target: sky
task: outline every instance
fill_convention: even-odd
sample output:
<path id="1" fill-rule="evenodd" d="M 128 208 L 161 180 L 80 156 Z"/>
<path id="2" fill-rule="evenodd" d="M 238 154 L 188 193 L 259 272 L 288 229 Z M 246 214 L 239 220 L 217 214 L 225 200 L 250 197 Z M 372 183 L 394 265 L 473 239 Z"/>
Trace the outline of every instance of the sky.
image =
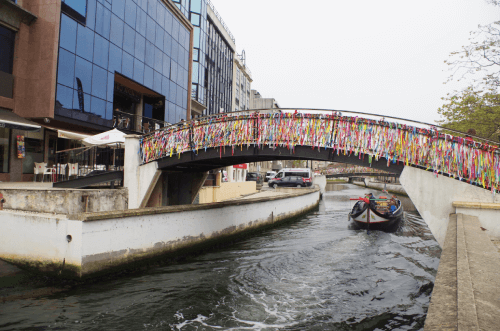
<path id="1" fill-rule="evenodd" d="M 253 80 L 251 88 L 258 90 L 263 97 L 275 98 L 281 108 L 320 108 L 355 111 L 399 117 L 435 124 L 440 117 L 436 110 L 446 102 L 440 99 L 455 89 L 463 88 L 467 82 L 444 84 L 451 73 L 444 61 L 448 59 L 451 52 L 460 50 L 461 46 L 469 44 L 470 32 L 476 30 L 479 24 L 487 24 L 500 19 L 500 8 L 489 4 L 484 0 L 424 0 L 416 1 L 394 0 L 338 0 L 210 0 L 236 39 L 236 51 L 239 55 L 245 49 L 247 67 L 251 70 Z"/>

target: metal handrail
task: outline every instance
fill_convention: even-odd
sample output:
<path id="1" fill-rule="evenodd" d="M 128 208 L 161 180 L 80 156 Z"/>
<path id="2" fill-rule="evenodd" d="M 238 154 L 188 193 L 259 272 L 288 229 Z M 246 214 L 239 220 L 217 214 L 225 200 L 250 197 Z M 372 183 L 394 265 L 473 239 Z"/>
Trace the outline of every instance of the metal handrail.
<path id="1" fill-rule="evenodd" d="M 259 113 L 263 111 L 274 111 L 279 112 L 284 111 L 289 112 L 296 111 L 301 112 L 310 111 L 315 112 L 344 113 L 373 116 L 385 119 L 391 119 L 426 125 L 432 128 L 437 128 L 459 134 L 464 135 L 496 145 L 500 144 L 498 141 L 495 141 L 484 138 L 461 131 L 444 127 L 434 124 L 392 116 L 364 112 L 344 110 L 309 108 L 268 108 L 266 109 L 259 109 L 243 110 L 231 112 L 208 115 L 182 122 L 181 123 L 188 125 L 192 122 L 197 122 L 202 121 L 205 119 L 229 116 L 237 116 L 243 113 Z M 165 130 L 180 124 L 176 123 L 168 125 L 159 130 Z"/>

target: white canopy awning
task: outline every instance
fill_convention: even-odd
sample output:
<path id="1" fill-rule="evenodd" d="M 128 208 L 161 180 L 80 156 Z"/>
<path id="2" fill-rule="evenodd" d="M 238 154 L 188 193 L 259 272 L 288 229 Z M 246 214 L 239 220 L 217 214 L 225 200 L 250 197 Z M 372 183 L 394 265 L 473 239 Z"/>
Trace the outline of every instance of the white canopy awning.
<path id="1" fill-rule="evenodd" d="M 115 129 L 108 131 L 92 136 L 86 138 L 81 141 L 86 145 L 101 145 L 120 144 L 125 142 L 125 136 L 126 134 L 116 129 Z"/>

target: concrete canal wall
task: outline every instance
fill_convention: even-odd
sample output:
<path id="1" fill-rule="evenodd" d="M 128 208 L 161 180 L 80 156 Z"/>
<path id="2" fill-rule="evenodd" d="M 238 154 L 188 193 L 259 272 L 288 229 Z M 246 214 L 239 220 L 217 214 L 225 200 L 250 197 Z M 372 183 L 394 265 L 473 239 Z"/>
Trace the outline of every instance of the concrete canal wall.
<path id="1" fill-rule="evenodd" d="M 168 253 L 175 253 L 182 249 L 194 249 L 199 245 L 229 238 L 266 226 L 281 222 L 316 208 L 319 204 L 320 192 L 318 188 L 298 190 L 294 193 L 262 198 L 239 200 L 199 205 L 186 205 L 138 209 L 109 212 L 83 213 L 75 215 L 53 215 L 5 210 L 0 212 L 0 258 L 19 266 L 70 277 L 82 278 L 100 272 L 105 272 L 117 267 L 125 267 L 134 262 L 161 256 Z"/>
<path id="2" fill-rule="evenodd" d="M 8 209 L 44 213 L 67 214 L 75 214 L 85 212 L 103 212 L 115 210 L 124 210 L 128 209 L 128 196 L 127 189 L 61 189 L 48 187 L 30 188 L 2 188 L 0 185 L 0 193 L 3 194 L 5 201 L 3 208 Z"/>
<path id="3" fill-rule="evenodd" d="M 453 178 L 435 174 L 431 172 L 407 166 L 403 171 L 400 178 L 403 187 L 416 207 L 419 213 L 425 221 L 438 243 L 443 247 L 450 214 L 456 213 L 456 208 L 452 203 L 456 201 L 500 203 L 500 195 L 494 195 L 488 190 L 459 181 Z M 500 227 L 488 223 L 489 230 L 489 235 L 492 239 L 500 237 Z M 500 221 L 500 211 L 498 210 L 496 220 Z M 481 222 L 483 221 L 482 217 L 479 217 Z"/>

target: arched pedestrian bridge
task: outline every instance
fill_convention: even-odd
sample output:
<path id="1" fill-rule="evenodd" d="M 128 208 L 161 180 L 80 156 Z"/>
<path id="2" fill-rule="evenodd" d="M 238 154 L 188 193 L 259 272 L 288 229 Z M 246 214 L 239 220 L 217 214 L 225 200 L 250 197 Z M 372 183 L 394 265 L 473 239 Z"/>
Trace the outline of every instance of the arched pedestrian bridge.
<path id="1" fill-rule="evenodd" d="M 201 118 L 176 124 L 137 138 L 134 147 L 137 152 L 136 160 L 130 164 L 152 167 L 157 171 L 180 174 L 197 173 L 234 164 L 275 160 L 314 160 L 340 162 L 366 166 L 401 175 L 401 182 L 438 240 L 442 244 L 453 200 L 480 197 L 491 201 L 491 197 L 500 187 L 500 157 L 496 146 L 466 138 L 450 135 L 432 125 L 408 125 L 409 120 L 387 121 L 388 117 L 373 119 L 368 113 L 363 116 L 346 116 L 334 110 L 281 109 L 238 112 Z M 440 222 L 429 220 L 438 217 Z M 446 208 L 435 204 L 445 204 Z M 439 199 L 433 198 L 437 194 Z"/>

